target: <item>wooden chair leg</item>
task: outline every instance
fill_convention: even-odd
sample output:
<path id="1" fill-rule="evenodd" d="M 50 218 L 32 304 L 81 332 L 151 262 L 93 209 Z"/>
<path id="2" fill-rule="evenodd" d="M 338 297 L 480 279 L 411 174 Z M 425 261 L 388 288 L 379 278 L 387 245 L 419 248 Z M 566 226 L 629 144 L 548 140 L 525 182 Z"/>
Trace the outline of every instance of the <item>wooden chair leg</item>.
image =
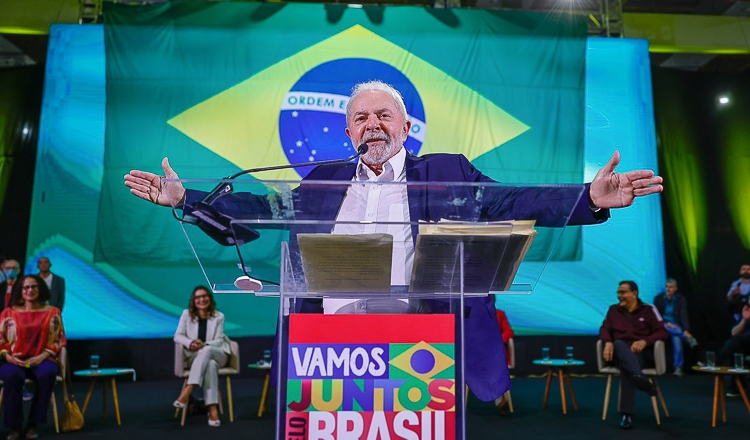
<path id="1" fill-rule="evenodd" d="M 510 390 L 506 392 L 506 394 L 510 412 L 512 413 L 514 412 L 511 394 Z"/>
<path id="2" fill-rule="evenodd" d="M 266 402 L 268 394 L 269 385 L 270 379 L 270 373 L 267 373 L 265 377 L 263 389 L 260 403 L 258 413 L 258 417 L 260 418 L 265 410 Z"/>
<path id="3" fill-rule="evenodd" d="M 59 420 L 58 416 L 58 412 L 56 404 L 56 400 L 54 392 L 53 392 L 50 399 L 51 401 L 53 415 L 53 419 L 56 433 L 60 434 Z"/>
<path id="4" fill-rule="evenodd" d="M 656 396 L 651 396 L 651 401 L 654 413 L 656 419 L 657 425 L 660 425 L 660 417 L 659 410 L 656 398 Z"/>
<path id="5" fill-rule="evenodd" d="M 618 391 L 618 406 L 617 408 L 618 414 L 621 410 L 621 400 L 622 384 L 622 380 L 620 380 Z"/>
<path id="6" fill-rule="evenodd" d="M 223 402 L 223 398 L 222 393 L 219 386 L 218 393 L 218 402 L 219 412 L 220 414 L 224 414 L 223 405 L 222 400 Z"/>
<path id="7" fill-rule="evenodd" d="M 179 414 L 180 410 L 180 408 L 175 407 L 174 419 L 175 418 L 177 418 Z M 187 379 L 185 379 L 183 383 L 182 389 L 183 391 L 187 383 Z"/>
<path id="8" fill-rule="evenodd" d="M 182 411 L 181 422 L 181 426 L 185 425 L 187 409 L 188 409 L 188 405 L 185 405 L 185 407 L 181 409 Z M 183 388 L 183 391 L 186 386 L 187 388 L 187 378 L 184 379 L 182 390 Z M 179 414 L 180 408 L 176 408 L 175 414 L 175 418 Z M 188 404 L 189 404 L 189 398 L 188 400 Z"/>
<path id="9" fill-rule="evenodd" d="M 608 409 L 609 402 L 610 398 L 612 379 L 612 374 L 608 374 L 607 377 L 607 384 L 605 390 L 605 394 L 603 406 L 602 421 L 606 420 Z"/>
<path id="10" fill-rule="evenodd" d="M 651 378 L 652 382 L 657 393 L 657 396 L 662 407 L 666 417 L 670 417 L 666 403 L 660 388 L 656 379 L 657 378 Z"/>
<path id="11" fill-rule="evenodd" d="M 231 383 L 231 377 L 227 375 L 226 379 L 227 397 L 227 398 L 229 410 L 230 422 L 233 422 L 233 401 Z"/>

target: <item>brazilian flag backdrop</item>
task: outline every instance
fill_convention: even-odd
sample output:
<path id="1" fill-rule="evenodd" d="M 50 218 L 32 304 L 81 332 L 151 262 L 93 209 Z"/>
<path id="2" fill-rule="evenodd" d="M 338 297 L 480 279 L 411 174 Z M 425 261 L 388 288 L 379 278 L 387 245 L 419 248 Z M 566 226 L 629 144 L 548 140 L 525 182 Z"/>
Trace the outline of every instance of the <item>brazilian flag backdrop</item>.
<path id="1" fill-rule="evenodd" d="M 124 190 L 121 177 L 133 168 L 161 173 L 159 164 L 165 155 L 182 178 L 220 178 L 245 168 L 347 157 L 353 154 L 345 134 L 343 106 L 353 84 L 370 79 L 381 79 L 402 90 L 413 127 L 405 146 L 415 155 L 436 152 L 463 153 L 485 174 L 506 183 L 579 183 L 583 181 L 584 83 L 586 24 L 584 18 L 568 15 L 545 15 L 523 12 L 393 7 L 348 8 L 343 5 L 195 2 L 134 6 L 105 2 L 106 89 L 107 93 L 104 168 L 94 259 L 101 262 L 195 267 L 195 260 L 169 210 L 147 204 Z M 277 278 L 281 233 L 266 233 L 252 248 L 254 273 L 266 278 Z M 236 254 L 206 238 L 197 244 L 200 253 L 218 264 L 236 261 Z M 580 229 L 571 228 L 556 258 L 579 259 Z M 251 176 L 275 181 L 301 178 L 295 170 Z"/>
<path id="2" fill-rule="evenodd" d="M 95 258 L 97 237 L 100 233 L 100 202 L 104 178 L 111 179 L 108 198 L 127 192 L 118 175 L 105 174 L 105 135 L 106 92 L 104 25 L 53 25 L 50 31 L 43 100 L 25 267 L 26 273 L 34 273 L 40 256 L 50 257 L 54 272 L 66 278 L 66 305 L 63 313 L 68 339 L 171 338 L 194 285 L 206 282 L 196 261 L 185 257 L 191 252 L 180 233 L 171 245 L 185 262 L 145 258 L 143 262 L 109 262 Z M 662 289 L 665 277 L 660 198 L 653 196 L 639 199 L 633 206 L 612 213 L 612 219 L 604 224 L 586 227 L 581 231 L 582 258 L 576 261 L 555 261 L 548 263 L 532 295 L 499 295 L 495 303 L 506 311 L 516 334 L 597 334 L 604 314 L 615 298 L 616 280 L 635 279 L 645 299 Z M 589 38 L 586 51 L 586 98 L 584 176 L 579 181 L 589 181 L 617 148 L 622 154 L 621 170 L 644 168 L 658 170 L 647 40 Z M 231 337 L 270 335 L 275 330 L 278 299 L 248 295 L 220 295 L 217 302 L 226 319 L 224 328 Z M 179 225 L 160 208 L 138 200 L 130 208 L 148 220 L 143 231 L 129 229 L 127 240 L 139 240 L 141 246 L 167 245 L 156 226 L 163 221 L 179 232 Z M 413 120 L 432 121 L 430 110 L 409 104 Z M 169 154 L 175 166 L 187 164 L 180 157 L 187 147 Z M 136 157 L 132 166 L 157 170 L 158 166 Z M 412 133 L 408 149 L 422 148 L 419 133 Z M 541 262 L 525 262 L 520 272 L 540 270 Z M 534 131 L 534 126 L 503 146 L 503 150 Z M 330 111 L 313 115 L 315 120 L 340 117 Z M 232 164 L 213 158 L 213 166 L 235 168 Z M 140 141 L 122 148 L 162 145 Z M 268 263 L 267 276 L 276 276 L 279 270 Z M 204 172 L 225 175 L 230 172 L 223 168 Z M 216 262 L 226 271 L 233 267 L 225 261 Z M 263 247 L 252 245 L 252 253 L 264 252 Z M 133 196 L 127 196 L 120 203 L 129 204 Z M 512 170 L 511 164 L 504 163 L 503 170 Z M 260 270 L 254 261 L 253 274 Z M 300 96 L 295 90 L 288 96 Z M 307 152 L 322 154 L 323 150 Z"/>

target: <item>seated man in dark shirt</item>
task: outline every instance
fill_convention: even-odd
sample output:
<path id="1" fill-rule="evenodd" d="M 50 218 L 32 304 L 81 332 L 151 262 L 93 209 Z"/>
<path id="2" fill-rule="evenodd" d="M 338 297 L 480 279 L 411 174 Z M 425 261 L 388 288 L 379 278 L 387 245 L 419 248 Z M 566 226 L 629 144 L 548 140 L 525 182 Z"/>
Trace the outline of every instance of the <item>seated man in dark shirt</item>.
<path id="1" fill-rule="evenodd" d="M 608 362 L 613 361 L 619 366 L 621 373 L 621 390 L 620 411 L 622 415 L 620 427 L 627 430 L 633 427 L 632 417 L 635 404 L 635 388 L 654 396 L 656 392 L 649 380 L 643 374 L 642 369 L 646 363 L 653 363 L 653 346 L 657 340 L 666 340 L 668 336 L 661 316 L 652 305 L 644 304 L 638 297 L 638 285 L 632 281 L 620 281 L 617 292 L 619 303 L 610 307 L 600 330 L 600 338 L 604 343 L 603 357 Z"/>
<path id="2" fill-rule="evenodd" d="M 737 319 L 731 331 L 731 337 L 724 345 L 719 354 L 718 361 L 719 365 L 730 365 L 734 353 L 740 353 L 744 356 L 750 354 L 750 304 L 745 302 L 740 315 Z M 735 397 L 740 395 L 737 385 L 732 380 L 726 395 L 730 397 Z"/>

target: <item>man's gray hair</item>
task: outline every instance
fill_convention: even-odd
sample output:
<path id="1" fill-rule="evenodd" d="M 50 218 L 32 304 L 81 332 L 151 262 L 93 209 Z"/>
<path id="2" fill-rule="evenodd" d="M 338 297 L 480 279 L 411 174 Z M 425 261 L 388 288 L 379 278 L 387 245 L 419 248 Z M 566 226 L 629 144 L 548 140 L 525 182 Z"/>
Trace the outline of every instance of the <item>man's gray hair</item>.
<path id="1" fill-rule="evenodd" d="M 361 93 L 367 91 L 383 91 L 387 93 L 392 97 L 403 116 L 404 120 L 408 120 L 407 110 L 406 109 L 403 98 L 400 92 L 391 85 L 379 80 L 372 80 L 365 82 L 359 83 L 354 86 L 349 100 L 346 107 L 346 117 L 348 121 L 351 111 L 351 106 L 354 99 L 357 96 Z"/>

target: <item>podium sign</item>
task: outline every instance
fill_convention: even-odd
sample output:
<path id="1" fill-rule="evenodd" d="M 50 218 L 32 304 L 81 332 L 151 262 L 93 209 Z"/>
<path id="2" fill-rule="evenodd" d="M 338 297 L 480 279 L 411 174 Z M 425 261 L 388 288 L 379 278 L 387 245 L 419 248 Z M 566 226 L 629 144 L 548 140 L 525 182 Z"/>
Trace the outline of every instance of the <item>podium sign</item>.
<path id="1" fill-rule="evenodd" d="M 456 353 L 454 316 L 447 314 L 419 315 L 337 315 L 293 314 L 289 318 L 286 411 L 286 439 L 316 439 L 391 438 L 433 440 L 454 440 L 456 436 Z"/>

